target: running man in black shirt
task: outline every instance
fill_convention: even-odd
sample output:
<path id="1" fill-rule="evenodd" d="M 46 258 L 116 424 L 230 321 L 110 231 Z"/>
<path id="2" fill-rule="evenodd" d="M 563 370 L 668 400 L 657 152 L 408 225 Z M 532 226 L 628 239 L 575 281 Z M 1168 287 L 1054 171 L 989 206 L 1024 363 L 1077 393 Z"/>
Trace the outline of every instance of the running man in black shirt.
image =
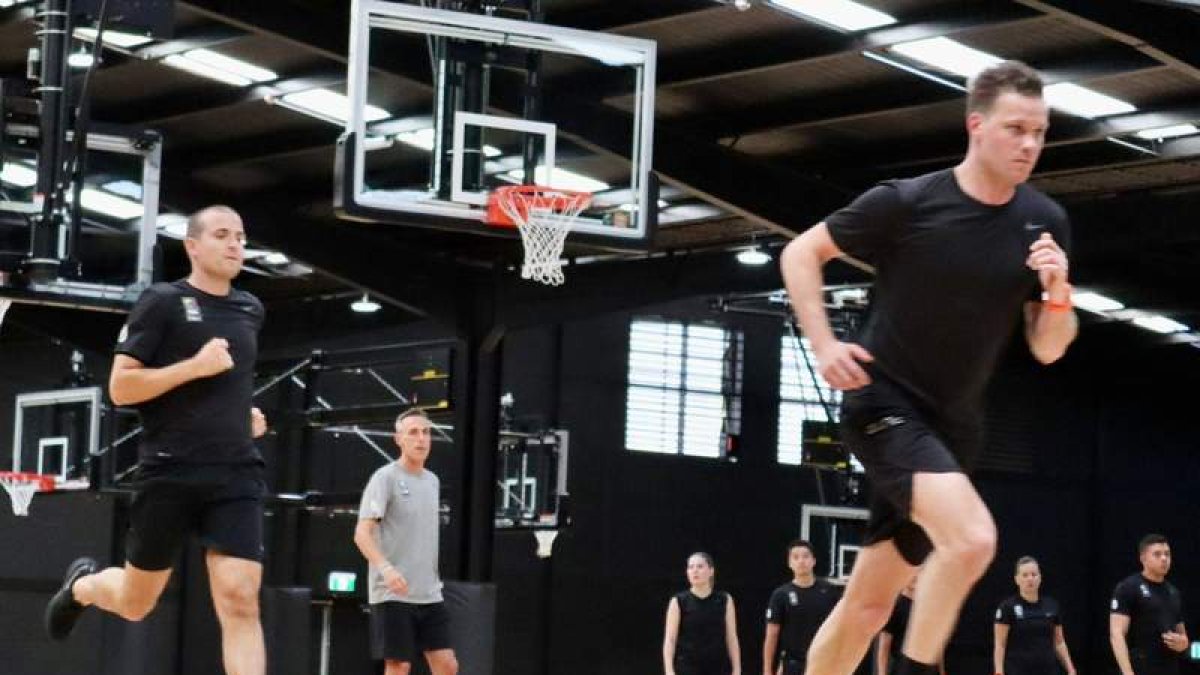
<path id="1" fill-rule="evenodd" d="M 1110 640 L 1115 659 L 1123 675 L 1178 675 L 1180 654 L 1188 649 L 1189 640 L 1183 620 L 1182 600 L 1179 591 L 1165 579 L 1170 570 L 1172 560 L 1169 544 L 1164 536 L 1156 534 L 1145 535 L 1139 544 L 1139 559 L 1142 565 L 1142 571 L 1123 580 L 1116 586 L 1111 604 L 1110 625 Z"/>
<path id="2" fill-rule="evenodd" d="M 46 621 L 51 638 L 65 639 L 85 607 L 92 605 L 130 621 L 139 621 L 151 612 L 167 583 L 185 537 L 194 532 L 204 547 L 214 604 L 221 627 L 224 665 L 228 675 L 264 675 L 265 653 L 258 602 L 262 570 L 264 485 L 261 458 L 252 440 L 266 432 L 266 421 L 252 403 L 258 332 L 263 322 L 263 306 L 253 295 L 231 287 L 244 261 L 245 234 L 240 216 L 228 207 L 212 206 L 189 218 L 185 247 L 192 264 L 187 279 L 153 285 L 141 295 L 119 337 L 110 380 L 110 394 L 115 404 L 137 406 L 143 423 L 135 495 L 131 506 L 125 566 L 97 571 L 97 561 L 83 557 L 70 565 L 63 586 L 47 606 Z"/>
<path id="3" fill-rule="evenodd" d="M 970 83 L 966 119 L 969 144 L 965 159 L 953 168 L 909 179 L 883 182 L 791 242 L 782 255 L 781 268 L 796 316 L 816 355 L 822 378 L 845 394 L 841 418 L 843 439 L 864 465 L 874 489 L 865 548 L 858 556 L 844 597 L 815 638 L 808 660 L 809 673 L 832 675 L 851 672 L 862 659 L 916 565 L 923 562 L 899 672 L 931 673 L 954 627 L 964 598 L 991 561 L 997 535 L 991 515 L 966 475 L 982 443 L 983 394 L 995 364 L 1023 314 L 1027 342 L 1035 359 L 1047 364 L 1061 357 L 1076 334 L 1065 248 L 1069 233 L 1065 211 L 1026 183 L 1043 145 L 1049 117 L 1039 76 L 1022 63 L 1004 62 L 980 72 Z M 832 332 L 823 300 L 821 267 L 830 260 L 846 254 L 874 265 L 876 272 L 871 311 L 857 343 L 840 341 Z"/>
<path id="4" fill-rule="evenodd" d="M 1058 673 L 1059 661 L 1068 675 L 1076 674 L 1065 639 L 1059 605 L 1054 598 L 1039 594 L 1042 578 L 1037 560 L 1028 555 L 1017 560 L 1014 579 L 1020 593 L 1003 601 L 996 611 L 994 627 L 994 673 L 1006 675 L 1046 675 Z"/>
<path id="5" fill-rule="evenodd" d="M 665 675 L 741 675 L 740 647 L 736 627 L 736 615 L 732 597 L 727 593 L 714 591 L 715 569 L 711 555 L 699 551 L 688 558 L 687 575 L 690 589 L 674 595 L 669 602 L 664 633 L 663 658 Z"/>
<path id="6" fill-rule="evenodd" d="M 763 647 L 763 675 L 802 675 L 808 650 L 818 628 L 832 610 L 840 596 L 840 588 L 814 576 L 816 560 L 814 550 L 809 542 L 797 539 L 788 545 L 788 566 L 793 574 L 793 579 L 774 590 L 770 597 L 766 614 L 767 624 Z"/>

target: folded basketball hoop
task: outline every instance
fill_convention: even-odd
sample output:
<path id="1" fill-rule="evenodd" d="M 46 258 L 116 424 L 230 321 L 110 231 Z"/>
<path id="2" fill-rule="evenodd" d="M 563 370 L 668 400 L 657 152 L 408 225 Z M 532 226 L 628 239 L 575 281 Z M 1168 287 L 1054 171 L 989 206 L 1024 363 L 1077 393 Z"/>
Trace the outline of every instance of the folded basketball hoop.
<path id="1" fill-rule="evenodd" d="M 35 493 L 41 491 L 49 492 L 55 490 L 55 481 L 53 476 L 40 474 L 15 472 L 0 472 L 0 484 L 8 493 L 11 499 L 14 514 L 18 516 L 27 516 L 30 504 Z"/>
<path id="2" fill-rule="evenodd" d="M 525 255 L 521 273 L 523 278 L 530 279 L 549 285 L 561 285 L 564 280 L 561 257 L 566 237 L 584 209 L 591 203 L 592 193 L 531 185 L 501 186 L 489 195 L 487 219 L 490 224 L 501 227 L 516 227 L 521 235 Z"/>

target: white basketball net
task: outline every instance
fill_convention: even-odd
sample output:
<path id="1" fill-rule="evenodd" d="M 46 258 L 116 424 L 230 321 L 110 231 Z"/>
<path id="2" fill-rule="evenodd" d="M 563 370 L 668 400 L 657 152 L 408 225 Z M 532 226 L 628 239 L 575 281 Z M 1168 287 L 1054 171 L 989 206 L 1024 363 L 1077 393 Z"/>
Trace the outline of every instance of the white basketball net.
<path id="1" fill-rule="evenodd" d="M 27 478 L 5 475 L 0 477 L 0 483 L 8 493 L 10 497 L 14 514 L 18 516 L 28 516 L 29 508 L 34 495 L 39 489 L 39 481 Z"/>
<path id="2" fill-rule="evenodd" d="M 579 215 L 591 202 L 591 193 L 555 190 L 548 188 L 538 188 L 533 192 L 507 191 L 499 193 L 497 201 L 504 213 L 516 224 L 522 239 L 525 255 L 521 273 L 523 278 L 534 280 L 547 285 L 561 285 L 564 280 L 561 255 L 565 244 L 565 239 Z"/>
<path id="3" fill-rule="evenodd" d="M 551 557 L 553 544 L 559 532 L 558 530 L 533 530 L 537 545 L 536 552 L 537 557 L 543 559 Z"/>

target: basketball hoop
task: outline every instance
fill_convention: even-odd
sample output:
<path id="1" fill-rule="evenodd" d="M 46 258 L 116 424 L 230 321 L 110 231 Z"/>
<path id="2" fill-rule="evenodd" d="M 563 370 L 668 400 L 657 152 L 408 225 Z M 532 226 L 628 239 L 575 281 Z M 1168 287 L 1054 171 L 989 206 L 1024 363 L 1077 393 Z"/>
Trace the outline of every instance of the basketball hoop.
<path id="1" fill-rule="evenodd" d="M 38 474 L 14 472 L 0 472 L 0 484 L 8 493 L 10 497 L 14 514 L 18 516 L 28 516 L 29 507 L 35 493 L 42 491 L 52 491 L 56 485 L 53 476 Z"/>
<path id="2" fill-rule="evenodd" d="M 516 227 L 521 235 L 525 255 L 521 276 L 548 285 L 561 285 L 564 280 L 561 256 L 567 235 L 583 210 L 591 203 L 592 193 L 530 185 L 502 186 L 489 195 L 487 221 L 497 227 Z"/>

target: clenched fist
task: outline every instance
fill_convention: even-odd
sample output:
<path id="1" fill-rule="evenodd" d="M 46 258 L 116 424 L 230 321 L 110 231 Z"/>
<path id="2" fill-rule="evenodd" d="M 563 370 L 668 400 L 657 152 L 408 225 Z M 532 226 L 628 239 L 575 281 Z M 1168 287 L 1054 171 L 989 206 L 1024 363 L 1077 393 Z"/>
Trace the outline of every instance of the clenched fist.
<path id="1" fill-rule="evenodd" d="M 232 369 L 234 364 L 229 351 L 228 341 L 223 338 L 211 338 L 191 359 L 198 378 L 211 377 Z"/>

